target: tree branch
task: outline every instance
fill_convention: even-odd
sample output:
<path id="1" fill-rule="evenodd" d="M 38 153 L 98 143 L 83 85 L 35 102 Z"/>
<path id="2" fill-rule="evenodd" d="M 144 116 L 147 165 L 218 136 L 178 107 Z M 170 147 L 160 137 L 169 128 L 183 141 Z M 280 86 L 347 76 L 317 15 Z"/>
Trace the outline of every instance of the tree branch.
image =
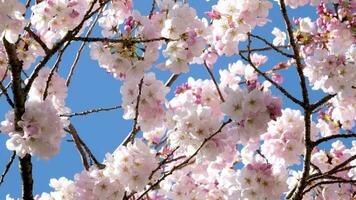
<path id="1" fill-rule="evenodd" d="M 138 126 L 139 107 L 142 91 L 142 87 L 144 82 L 144 77 L 142 77 L 138 85 L 139 90 L 138 93 L 136 101 L 135 112 L 135 114 L 133 126 L 131 131 L 125 139 L 121 145 L 125 146 L 130 142 L 132 143 L 134 140 L 136 135 L 140 129 Z"/>
<path id="2" fill-rule="evenodd" d="M 50 53 L 50 49 L 47 46 L 41 39 L 38 35 L 31 30 L 30 27 L 26 26 L 24 29 L 28 32 L 31 37 L 41 46 L 45 53 L 45 54 L 49 54 Z"/>
<path id="3" fill-rule="evenodd" d="M 68 117 L 81 116 L 88 115 L 94 113 L 102 112 L 105 111 L 109 111 L 119 109 L 123 107 L 121 106 L 114 106 L 116 107 L 104 108 L 98 108 L 85 111 L 75 113 L 61 114 L 60 117 Z"/>
<path id="4" fill-rule="evenodd" d="M 67 77 L 66 82 L 66 86 L 69 87 L 71 80 L 71 79 L 73 75 L 80 57 L 83 50 L 86 44 L 86 42 L 84 41 L 79 48 L 76 55 L 74 60 L 70 69 L 70 71 Z M 94 20 L 94 21 L 89 28 L 87 34 L 86 32 L 85 38 L 89 37 L 91 34 L 102 12 L 105 8 L 107 6 L 103 6 L 105 7 L 102 7 L 97 15 Z"/>
<path id="5" fill-rule="evenodd" d="M 221 101 L 221 102 L 225 102 L 224 98 L 222 94 L 218 84 L 212 72 L 208 66 L 207 65 L 205 61 L 204 60 L 204 65 L 212 80 L 215 86 Z"/>
<path id="6" fill-rule="evenodd" d="M 232 122 L 232 121 L 233 120 L 229 119 L 220 126 L 218 130 L 208 137 L 204 139 L 204 140 L 195 152 L 181 163 L 173 167 L 170 171 L 166 173 L 159 179 L 154 183 L 139 196 L 136 200 L 140 200 L 141 199 L 150 191 L 154 188 L 167 177 L 171 175 L 175 171 L 182 168 L 182 167 L 187 165 L 198 153 L 204 146 L 204 145 L 216 135 L 221 132 L 224 127 L 228 124 Z"/>
<path id="7" fill-rule="evenodd" d="M 324 142 L 326 142 L 333 139 L 344 138 L 352 138 L 352 137 L 356 138 L 356 133 L 351 133 L 353 134 L 343 134 L 333 135 L 321 138 L 313 142 L 313 146 L 315 147 Z"/>
<path id="8" fill-rule="evenodd" d="M 166 87 L 171 87 L 174 82 L 176 81 L 179 76 L 179 74 L 172 74 L 165 84 Z"/>
<path id="9" fill-rule="evenodd" d="M 2 92 L 0 96 L 3 94 L 5 95 L 6 100 L 11 107 L 14 108 L 14 104 L 9 95 L 7 92 L 7 88 L 3 86 L 2 82 L 0 82 L 0 88 Z"/>
<path id="10" fill-rule="evenodd" d="M 25 102 L 26 96 L 21 85 L 22 83 L 21 74 L 23 65 L 17 56 L 16 47 L 15 45 L 10 43 L 3 37 L 3 43 L 7 54 L 11 72 L 12 76 L 12 90 L 14 102 L 14 120 L 15 130 L 20 133 L 24 132 L 17 122 L 21 121 L 22 116 L 25 112 Z M 22 195 L 23 199 L 28 200 L 33 200 L 33 185 L 32 170 L 31 155 L 27 154 L 23 158 L 19 158 L 20 167 L 20 172 L 22 179 Z"/>
<path id="11" fill-rule="evenodd" d="M 71 123 L 68 127 L 68 131 L 67 129 L 66 131 L 71 134 L 72 138 L 79 153 L 81 157 L 84 168 L 88 171 L 90 166 L 89 165 L 86 155 L 81 145 L 79 137 L 76 130 L 72 124 Z"/>
<path id="12" fill-rule="evenodd" d="M 251 36 L 258 39 L 262 41 L 266 44 L 271 48 L 277 52 L 289 58 L 295 58 L 294 55 L 289 54 L 284 52 L 281 50 L 280 49 L 280 48 L 267 41 L 266 39 L 262 37 L 257 35 L 251 34 Z"/>
<path id="13" fill-rule="evenodd" d="M 8 163 L 6 164 L 5 169 L 0 178 L 0 187 L 4 181 L 4 179 L 10 168 L 15 158 L 16 154 L 16 153 L 14 150 L 13 152 Z"/>

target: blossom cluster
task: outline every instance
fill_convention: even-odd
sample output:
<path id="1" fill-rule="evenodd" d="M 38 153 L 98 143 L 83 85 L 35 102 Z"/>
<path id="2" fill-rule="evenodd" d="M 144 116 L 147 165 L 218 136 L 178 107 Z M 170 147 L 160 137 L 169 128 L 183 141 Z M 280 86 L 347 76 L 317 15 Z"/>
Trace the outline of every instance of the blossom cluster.
<path id="1" fill-rule="evenodd" d="M 22 157 L 28 154 L 33 154 L 37 155 L 43 159 L 48 159 L 50 158 L 59 152 L 61 140 L 65 133 L 64 129 L 68 124 L 68 118 L 58 117 L 61 114 L 70 110 L 63 104 L 67 94 L 67 88 L 65 85 L 65 80 L 61 78 L 55 73 L 52 78 L 51 83 L 48 88 L 48 92 L 47 99 L 43 100 L 43 94 L 47 84 L 48 77 L 50 73 L 50 69 L 43 68 L 34 82 L 29 93 L 29 97 L 25 104 L 25 111 L 21 119 L 18 124 L 14 124 L 15 116 L 14 109 L 7 113 L 5 121 L 1 122 L 0 130 L 10 136 L 10 138 L 6 143 L 7 148 L 16 152 L 18 156 Z"/>
<path id="2" fill-rule="evenodd" d="M 356 95 L 354 87 L 356 78 L 355 69 L 356 51 L 355 44 L 355 35 L 352 31 L 352 27 L 356 26 L 354 19 L 353 21 L 352 12 L 354 5 L 350 2 L 341 3 L 337 11 L 337 16 L 334 12 L 327 4 L 321 4 L 318 8 L 319 17 L 315 22 L 308 18 L 303 18 L 298 21 L 300 36 L 304 44 L 301 48 L 306 58 L 306 65 L 304 73 L 308 78 L 314 89 L 321 89 L 325 92 L 331 94 L 338 94 L 331 102 L 333 107 L 329 114 L 332 119 L 341 122 L 341 128 L 351 130 L 354 126 L 354 122 L 356 118 L 355 105 L 354 103 Z"/>
<path id="3" fill-rule="evenodd" d="M 127 16 L 125 28 L 124 32 L 120 32 L 116 24 L 112 30 L 114 32 L 119 32 L 120 39 L 121 37 L 123 42 L 96 42 L 90 44 L 90 51 L 92 59 L 98 60 L 100 66 L 113 75 L 117 79 L 121 80 L 132 79 L 137 79 L 137 77 L 143 76 L 145 70 L 149 69 L 159 57 L 159 49 L 161 45 L 161 41 L 154 41 L 161 36 L 157 30 L 159 30 L 158 18 L 153 17 L 151 19 L 145 16 L 141 16 L 139 12 L 135 12 L 130 15 L 123 15 Z M 101 19 L 107 27 L 106 20 L 110 21 L 111 15 L 104 15 Z M 125 13 L 129 11 L 117 12 L 120 13 Z M 106 11 L 110 12 L 112 11 L 108 10 Z M 103 33 L 106 35 L 109 33 Z M 116 20 L 120 18 L 115 18 Z M 120 21 L 116 23 L 122 22 Z"/>
<path id="4" fill-rule="evenodd" d="M 219 129 L 223 116 L 220 110 L 219 105 L 220 103 L 217 91 L 214 87 L 210 87 L 213 84 L 211 80 L 196 80 L 189 78 L 187 83 L 185 83 L 177 88 L 175 97 L 168 103 L 167 120 L 166 125 L 168 138 L 171 148 L 180 147 L 177 151 L 179 154 L 190 155 L 196 151 L 204 140 L 213 134 Z M 223 129 L 220 133 L 213 137 L 200 151 L 197 156 L 197 160 L 215 160 L 219 157 L 231 157 L 228 155 L 233 155 L 236 150 L 235 147 L 237 143 L 236 135 L 228 131 L 228 129 Z"/>
<path id="5" fill-rule="evenodd" d="M 90 57 L 115 78 L 123 81 L 120 89 L 123 118 L 134 121 L 132 130 L 127 140 L 112 153 L 106 155 L 102 164 L 92 163 L 70 180 L 64 177 L 49 180 L 54 191 L 35 196 L 36 200 L 71 200 L 136 199 L 142 195 L 146 199 L 201 200 L 234 199 L 253 200 L 257 199 L 272 200 L 284 198 L 290 192 L 294 193 L 303 175 L 306 187 L 302 188 L 303 200 L 351 199 L 356 191 L 355 184 L 346 184 L 356 179 L 355 159 L 340 167 L 345 161 L 350 161 L 356 153 L 356 141 L 351 145 L 343 140 L 323 141 L 327 136 L 353 137 L 356 117 L 356 76 L 355 63 L 356 57 L 355 32 L 356 22 L 354 18 L 355 1 L 327 0 L 284 0 L 285 4 L 293 9 L 308 4 L 317 5 L 318 19 L 314 21 L 307 17 L 293 20 L 292 24 L 287 23 L 289 37 L 294 37 L 296 44 L 286 44 L 287 34 L 278 28 L 272 30 L 273 42 L 269 43 L 261 39 L 268 46 L 253 49 L 250 33 L 258 26 L 263 26 L 269 22 L 268 16 L 273 4 L 271 0 L 219 0 L 206 15 L 209 19 L 198 17 L 197 12 L 184 1 L 168 0 L 154 0 L 149 14 L 145 16 L 133 9 L 133 0 L 94 1 L 90 0 L 42 0 L 33 5 L 30 22 L 25 32 L 25 7 L 16 1 L 0 0 L 0 35 L 15 45 L 17 57 L 21 62 L 24 75 L 36 58 L 46 53 L 38 38 L 49 48 L 68 34 L 80 33 L 90 20 L 85 16 L 91 7 L 91 14 L 98 12 L 98 24 L 102 37 L 78 37 L 74 39 L 89 42 Z M 5 146 L 22 158 L 28 154 L 35 155 L 43 159 L 49 159 L 59 152 L 61 140 L 70 124 L 67 115 L 71 110 L 66 107 L 67 87 L 66 80 L 59 76 L 55 69 L 42 68 L 37 74 L 37 66 L 31 77 L 36 77 L 32 83 L 27 79 L 22 84 L 32 84 L 25 96 L 24 112 L 19 120 L 15 115 L 16 108 L 9 111 L 0 125 L 0 131 L 10 136 Z M 299 76 L 304 75 L 312 88 L 327 93 L 327 97 L 314 103 L 305 96 L 309 88 L 303 91 L 303 101 L 291 94 L 281 85 L 276 88 L 299 106 L 302 110 L 282 109 L 282 98 L 273 95 L 269 86 L 283 83 L 283 76 L 278 71 L 297 64 Z M 189 71 L 192 64 L 199 64 L 206 68 L 211 79 L 195 79 L 191 77 L 176 88 L 171 99 L 167 99 L 172 84 L 178 76 Z M 217 58 L 239 54 L 249 65 L 240 60 L 219 70 L 220 79 L 214 79 Z M 0 41 L 0 81 L 7 80 L 11 68 L 4 45 Z M 258 52 L 274 50 L 286 56 L 290 60 L 269 68 L 268 57 Z M 172 77 L 165 85 L 155 73 L 149 71 L 152 66 L 171 72 Z M 298 171 L 302 159 L 308 164 L 309 173 Z M 248 40 L 247 50 L 239 51 L 239 44 Z M 318 182 L 336 180 L 344 184 L 330 182 L 317 187 Z M 323 142 L 331 144 L 331 148 L 324 149 Z M 97 109 L 77 114 L 97 112 Z M 314 114 L 319 111 L 316 124 Z M 302 89 L 307 88 L 301 80 Z M 261 82 L 262 77 L 268 80 Z M 13 199 L 8 195 L 7 200 Z"/>
<path id="6" fill-rule="evenodd" d="M 188 63 L 195 62 L 194 59 L 200 57 L 206 45 L 205 35 L 206 37 L 208 32 L 207 27 L 207 22 L 198 18 L 194 9 L 185 4 L 182 5 L 176 2 L 171 8 L 166 8 L 161 15 L 165 15 L 167 16 L 161 20 L 164 20 L 164 24 L 161 31 L 161 36 L 175 40 L 167 43 L 166 49 L 163 52 L 164 57 L 168 59 L 164 63 L 159 65 L 160 68 L 165 69 L 169 69 L 172 73 L 176 74 L 183 73 L 189 71 Z"/>
<path id="7" fill-rule="evenodd" d="M 266 91 L 266 92 L 260 90 L 256 88 L 251 91 L 249 91 L 246 89 L 239 88 L 234 90 L 228 87 L 224 91 L 228 94 L 225 102 L 221 104 L 221 110 L 226 114 L 239 125 L 237 127 L 237 132 L 239 133 L 241 142 L 245 142 L 250 140 L 258 140 L 259 136 L 265 131 L 267 127 L 267 123 L 272 119 L 274 119 L 280 115 L 281 103 L 280 99 L 272 96 L 270 92 Z"/>
<path id="8" fill-rule="evenodd" d="M 134 119 L 137 111 L 139 113 L 138 118 L 138 124 L 143 131 L 152 131 L 157 127 L 161 127 L 163 122 L 165 118 L 165 112 L 164 108 L 166 101 L 165 97 L 170 90 L 161 81 L 157 80 L 154 73 L 147 73 L 143 78 L 142 84 L 140 88 L 140 81 L 132 80 L 125 81 L 123 86 L 121 87 L 120 91 L 122 95 L 122 105 L 125 110 L 124 119 Z M 139 103 L 136 102 L 139 98 Z"/>
<path id="9" fill-rule="evenodd" d="M 218 53 L 220 55 L 225 54 L 230 56 L 238 52 L 238 42 L 247 40 L 247 33 L 254 29 L 257 26 L 262 26 L 268 22 L 267 16 L 268 18 L 269 11 L 272 7 L 272 3 L 267 0 L 244 0 L 240 1 L 236 0 L 219 0 L 217 4 L 213 6 L 212 11 L 207 13 L 212 19 L 212 35 L 209 41 Z"/>
<path id="10" fill-rule="evenodd" d="M 299 110 L 292 110 L 288 108 L 282 111 L 282 115 L 274 121 L 269 122 L 267 132 L 260 137 L 264 141 L 261 147 L 261 151 L 271 163 L 282 163 L 287 166 L 295 164 L 299 164 L 299 156 L 303 154 L 305 145 L 303 140 L 305 130 L 304 125 L 304 118 Z"/>
<path id="11" fill-rule="evenodd" d="M 89 8 L 89 3 L 92 1 L 86 0 L 45 0 L 31 7 L 33 15 L 31 17 L 31 23 L 34 28 L 38 33 L 42 40 L 46 43 L 49 48 L 53 46 L 54 43 L 61 39 L 71 30 L 78 26 L 82 21 L 84 16 Z"/>
<path id="12" fill-rule="evenodd" d="M 140 192 L 148 184 L 151 174 L 158 165 L 155 155 L 155 152 L 151 151 L 141 140 L 136 139 L 134 143 L 130 144 L 126 147 L 122 146 L 115 150 L 113 154 L 107 154 L 104 163 L 106 167 L 103 169 L 99 169 L 95 167 L 91 167 L 89 171 L 84 171 L 81 173 L 75 175 L 75 180 L 71 181 L 63 177 L 57 180 L 52 178 L 50 185 L 55 191 L 50 193 L 41 193 L 43 194 L 36 199 L 41 200 L 58 200 L 62 199 L 69 200 L 77 200 L 79 199 L 94 200 L 110 199 L 108 200 L 122 199 L 126 195 L 130 195 L 131 193 Z"/>
<path id="13" fill-rule="evenodd" d="M 241 198 L 244 199 L 269 199 L 267 200 L 279 199 L 283 193 L 287 190 L 286 177 L 286 173 L 282 171 L 277 171 L 273 169 L 271 164 L 268 164 L 261 161 L 255 161 L 250 163 L 240 171 L 240 175 L 238 177 L 239 182 L 241 185 Z"/>
<path id="14" fill-rule="evenodd" d="M 6 40 L 11 43 L 15 43 L 19 37 L 19 36 L 23 31 L 23 29 L 25 25 L 25 17 L 24 19 L 23 15 L 25 12 L 25 6 L 21 3 L 16 0 L 4 0 L 0 1 L 0 22 L 1 20 L 0 28 L 0 32 L 1 38 L 5 37 Z"/>

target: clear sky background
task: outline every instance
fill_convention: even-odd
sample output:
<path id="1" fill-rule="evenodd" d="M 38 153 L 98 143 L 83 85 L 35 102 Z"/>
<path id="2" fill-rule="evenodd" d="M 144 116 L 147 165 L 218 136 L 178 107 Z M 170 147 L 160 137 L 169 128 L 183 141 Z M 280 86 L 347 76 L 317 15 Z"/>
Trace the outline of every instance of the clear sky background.
<path id="1" fill-rule="evenodd" d="M 121 105 L 121 96 L 119 91 L 123 81 L 115 80 L 112 76 L 98 66 L 97 62 L 90 59 L 88 46 L 86 46 L 71 83 L 67 99 L 67 106 L 71 108 L 73 112 L 83 111 L 94 108 L 109 107 Z M 114 151 L 131 129 L 132 121 L 127 121 L 122 118 L 122 110 L 103 112 L 80 117 L 76 117 L 72 118 L 72 122 L 76 128 L 79 134 L 99 160 L 102 161 L 106 153 Z M 34 155 L 33 160 L 34 195 L 39 193 L 52 191 L 48 185 L 50 178 L 58 178 L 62 176 L 73 179 L 74 174 L 82 171 L 83 169 L 80 157 L 73 143 L 65 141 L 68 137 L 62 139 L 61 152 L 49 160 L 40 160 Z M 5 199 L 6 194 L 11 194 L 12 197 L 21 197 L 21 180 L 18 167 L 18 159 L 16 159 L 7 175 L 3 184 L 0 188 L 0 199 Z M 263 27 L 256 28 L 253 33 L 261 35 L 270 41 L 275 37 L 271 34 L 273 27 L 278 27 L 284 31 L 284 23 L 277 3 L 273 2 L 273 8 L 270 12 L 270 16 L 271 22 Z M 285 81 L 282 85 L 295 96 L 301 99 L 301 92 L 299 86 L 297 74 L 295 69 L 281 71 Z M 180 76 L 173 86 L 169 97 L 171 97 L 175 87 L 186 81 L 189 76 L 205 79 L 210 78 L 202 65 L 192 65 L 189 73 Z M 65 54 L 63 61 L 60 66 L 60 74 L 64 77 L 66 77 L 80 43 L 78 42 L 72 44 Z M 8 138 L 6 134 L 0 134 L 0 173 L 2 173 L 12 153 L 6 149 L 5 143 Z M 189 0 L 190 5 L 197 10 L 199 17 L 203 17 L 205 11 L 211 10 L 211 6 L 217 2 L 212 0 L 209 3 L 204 0 Z M 239 58 L 237 55 L 229 58 L 220 57 L 214 69 L 214 73 L 218 78 L 218 70 L 228 67 L 228 63 L 236 62 Z M 300 17 L 301 16 L 310 16 L 315 19 L 314 8 L 304 7 L 297 10 L 290 10 L 290 16 Z M 144 14 L 148 13 L 151 7 L 151 0 L 134 0 L 134 8 Z M 265 67 L 270 67 L 286 59 L 277 54 L 264 52 L 262 54 L 270 56 L 268 62 Z M 2 121 L 6 112 L 10 109 L 3 97 L 0 97 L 0 121 Z M 153 71 L 157 72 L 156 76 L 164 82 L 169 78 L 170 74 L 168 71 L 162 72 L 152 67 Z M 283 97 L 283 107 L 290 107 L 296 109 L 299 108 Z M 322 97 L 320 92 L 312 91 L 311 96 L 312 102 Z M 254 41 L 253 48 L 265 46 L 261 43 Z M 281 95 L 278 91 L 272 88 L 274 95 Z M 162 57 L 157 63 L 163 62 Z M 239 49 L 245 49 L 243 44 Z M 99 31 L 96 31 L 95 35 L 99 35 Z"/>

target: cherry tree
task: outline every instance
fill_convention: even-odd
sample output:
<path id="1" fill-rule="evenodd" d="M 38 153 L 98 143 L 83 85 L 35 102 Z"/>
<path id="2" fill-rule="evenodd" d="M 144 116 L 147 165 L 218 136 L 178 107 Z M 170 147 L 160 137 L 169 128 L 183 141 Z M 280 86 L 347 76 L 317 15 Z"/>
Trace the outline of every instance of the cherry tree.
<path id="1" fill-rule="evenodd" d="M 95 200 L 102 199 L 153 200 L 170 199 L 174 200 L 263 199 L 313 199 L 317 200 L 352 199 L 356 197 L 356 146 L 354 129 L 356 116 L 356 91 L 355 0 L 218 0 L 201 18 L 187 0 L 153 0 L 147 16 L 134 9 L 141 1 L 125 0 L 40 0 L 23 2 L 16 0 L 0 0 L 0 31 L 2 40 L 0 44 L 0 96 L 11 108 L 5 115 L 0 127 L 2 137 L 7 137 L 6 148 L 13 153 L 0 179 L 0 187 L 6 179 L 6 175 L 15 159 L 19 159 L 19 170 L 22 180 L 22 200 Z M 122 105 L 109 108 L 99 108 L 75 113 L 66 104 L 67 94 L 79 60 L 87 44 L 92 59 L 111 76 L 123 83 L 120 89 Z M 123 118 L 132 122 L 132 129 L 114 152 L 107 153 L 104 160 L 98 160 L 81 137 L 70 118 L 115 109 L 124 109 Z M 48 181 L 53 191 L 33 195 L 32 158 L 50 159 L 60 151 L 62 140 L 68 134 L 77 149 L 83 165 L 83 170 L 72 177 L 56 177 Z M 283 30 L 276 27 L 269 31 L 275 38 L 270 42 L 266 37 L 255 33 L 255 28 L 271 23 L 269 16 L 272 7 L 278 7 L 285 25 Z M 63 54 L 72 43 L 81 43 L 67 77 L 61 76 Z M 191 77 L 175 88 L 173 83 L 184 74 L 194 71 L 193 64 L 203 66 L 210 78 L 205 80 Z M 282 71 L 292 71 L 298 79 L 301 98 L 286 89 Z M 309 7 L 315 10 L 316 17 L 291 18 L 289 11 Z M 263 52 L 272 52 L 283 57 L 282 61 L 272 66 L 266 61 L 274 56 L 265 56 Z M 167 80 L 159 80 L 156 74 L 158 70 L 168 71 L 173 75 Z M 236 62 L 223 67 L 218 61 L 223 57 L 235 58 Z M 315 90 L 323 93 L 316 102 L 310 99 Z M 283 107 L 282 101 L 291 101 L 298 109 Z M 95 30 L 100 30 L 99 36 L 92 36 Z M 265 45 L 256 48 L 256 42 Z M 8 194 L 6 200 L 14 199 Z"/>

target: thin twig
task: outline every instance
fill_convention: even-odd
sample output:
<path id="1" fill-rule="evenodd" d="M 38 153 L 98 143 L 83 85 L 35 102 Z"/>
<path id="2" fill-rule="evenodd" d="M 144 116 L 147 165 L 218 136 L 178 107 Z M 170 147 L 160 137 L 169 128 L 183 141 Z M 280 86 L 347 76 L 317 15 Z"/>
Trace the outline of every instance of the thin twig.
<path id="1" fill-rule="evenodd" d="M 70 41 L 67 41 L 63 48 L 59 50 L 57 59 L 54 65 L 50 71 L 49 75 L 46 82 L 45 89 L 43 95 L 43 100 L 45 100 L 48 94 L 49 86 L 53 76 L 56 71 L 58 71 L 59 65 L 62 59 L 62 57 L 65 51 L 70 44 Z"/>
<path id="2" fill-rule="evenodd" d="M 89 170 L 89 164 L 85 153 L 80 142 L 80 140 L 76 130 L 72 124 L 71 124 L 67 127 L 70 129 L 66 130 L 66 131 L 71 134 L 72 138 L 79 153 L 81 157 L 83 165 L 86 170 Z"/>
<path id="3" fill-rule="evenodd" d="M 149 177 L 149 180 L 151 180 L 152 176 L 164 165 L 166 164 L 168 160 L 176 151 L 177 149 L 178 151 L 179 146 L 175 148 L 166 156 L 167 157 L 163 159 L 159 164 L 151 173 Z"/>
<path id="4" fill-rule="evenodd" d="M 98 161 L 94 155 L 86 144 L 79 136 L 80 135 L 77 135 L 79 140 L 79 141 L 84 148 L 84 149 L 89 156 L 90 158 L 99 169 L 104 169 L 106 166 Z"/>
<path id="5" fill-rule="evenodd" d="M 0 82 L 0 86 L 1 92 L 2 90 L 0 97 L 3 93 L 5 96 L 6 100 L 11 107 L 14 108 L 14 104 L 12 100 L 7 92 L 7 88 L 3 86 L 2 82 Z"/>
<path id="6" fill-rule="evenodd" d="M 81 116 L 90 114 L 95 113 L 106 111 L 109 111 L 119 109 L 123 107 L 120 106 L 113 106 L 115 107 L 105 108 L 98 108 L 85 111 L 75 113 L 61 114 L 60 117 L 68 117 Z"/>
<path id="7" fill-rule="evenodd" d="M 12 84 L 12 81 L 10 82 L 4 87 L 7 92 L 8 88 L 10 88 Z M 4 94 L 2 90 L 1 89 L 0 96 L 0 97 Z"/>
<path id="8" fill-rule="evenodd" d="M 317 109 L 318 107 L 326 103 L 331 99 L 337 95 L 335 94 L 330 94 L 326 96 L 321 99 L 317 102 L 313 104 L 312 104 L 310 109 L 313 110 Z"/>
<path id="9" fill-rule="evenodd" d="M 5 169 L 0 178 L 0 187 L 4 181 L 4 179 L 10 168 L 15 158 L 16 154 L 16 153 L 17 152 L 13 151 L 11 156 L 9 162 L 6 164 Z"/>
<path id="10" fill-rule="evenodd" d="M 277 52 L 289 58 L 295 58 L 294 55 L 289 54 L 284 52 L 279 48 L 266 40 L 266 39 L 262 37 L 257 35 L 251 34 L 251 36 L 258 39 L 262 41 L 273 49 Z"/>
<path id="11" fill-rule="evenodd" d="M 125 146 L 130 142 L 132 143 L 134 140 L 137 133 L 140 129 L 138 126 L 139 108 L 140 100 L 142 92 L 142 88 L 144 81 L 144 77 L 142 77 L 138 85 L 138 93 L 136 101 L 135 112 L 134 122 L 132 128 L 131 132 L 128 135 L 125 139 L 123 143 L 121 145 Z"/>
<path id="12" fill-rule="evenodd" d="M 71 66 L 70 71 L 67 77 L 66 82 L 66 86 L 69 87 L 71 80 L 71 79 L 73 75 L 80 57 L 83 50 L 87 42 L 83 41 L 77 52 L 74 60 Z M 105 8 L 107 6 L 103 6 L 105 7 L 102 7 L 94 20 L 94 21 L 89 28 L 85 36 L 86 38 L 90 36 L 101 14 Z"/>
<path id="13" fill-rule="evenodd" d="M 333 139 L 344 138 L 356 138 L 356 133 L 351 133 L 353 134 L 343 134 L 333 135 L 325 137 L 319 139 L 314 142 L 313 141 L 313 145 L 314 147 L 324 142 L 325 142 L 329 141 Z"/>
<path id="14" fill-rule="evenodd" d="M 150 9 L 149 15 L 149 19 L 151 19 L 154 13 L 156 5 L 156 0 L 152 0 L 151 11 Z"/>
<path id="15" fill-rule="evenodd" d="M 173 167 L 170 171 L 166 173 L 159 179 L 154 183 L 139 196 L 136 200 L 140 200 L 141 199 L 150 191 L 154 188 L 167 177 L 177 170 L 180 169 L 190 163 L 191 160 L 195 157 L 208 141 L 209 141 L 216 135 L 221 132 L 224 127 L 228 124 L 232 122 L 231 118 L 223 123 L 222 124 L 219 128 L 219 129 L 214 132 L 213 134 L 206 138 L 204 140 L 195 152 L 181 163 Z"/>
<path id="16" fill-rule="evenodd" d="M 354 184 L 356 183 L 356 180 L 334 180 L 330 181 L 322 181 L 315 184 L 311 186 L 306 190 L 302 193 L 302 196 L 307 193 L 309 192 L 316 187 L 327 184 L 343 183 L 347 183 Z"/>
<path id="17" fill-rule="evenodd" d="M 35 41 L 41 46 L 45 53 L 45 54 L 49 54 L 50 53 L 50 49 L 47 46 L 41 39 L 38 35 L 31 30 L 30 27 L 28 27 L 28 26 L 24 28 Z"/>
<path id="18" fill-rule="evenodd" d="M 171 87 L 174 82 L 176 81 L 179 76 L 179 74 L 172 74 L 165 84 L 166 87 Z"/>
<path id="19" fill-rule="evenodd" d="M 263 48 L 258 48 L 250 49 L 251 54 L 253 52 L 260 52 L 264 51 L 275 50 L 271 47 L 261 47 Z M 291 46 L 289 45 L 283 45 L 279 46 L 274 46 L 279 49 L 282 48 L 288 48 Z M 239 50 L 240 53 L 248 53 L 248 50 Z"/>
<path id="20" fill-rule="evenodd" d="M 207 65 L 205 61 L 204 60 L 204 64 L 205 68 L 209 74 L 215 86 L 221 101 L 221 102 L 225 102 L 224 98 L 217 82 L 212 72 L 208 66 Z"/>
<path id="21" fill-rule="evenodd" d="M 292 101 L 297 104 L 301 106 L 302 107 L 304 106 L 302 101 L 301 103 L 301 101 L 297 99 L 293 96 L 286 90 L 284 88 L 274 81 L 263 72 L 259 69 L 249 60 L 241 53 L 239 53 L 240 57 L 244 60 L 248 62 L 255 70 L 256 72 L 262 76 L 278 89 L 279 91 Z"/>
<path id="22" fill-rule="evenodd" d="M 124 43 L 128 44 L 143 43 L 147 43 L 161 41 L 169 42 L 170 41 L 175 41 L 175 40 L 168 38 L 162 37 L 149 39 L 133 38 L 121 39 L 107 38 L 91 37 L 93 38 L 87 37 L 74 37 L 73 40 L 75 41 L 94 42 L 102 42 L 107 43 L 105 42 L 114 43 Z"/>

